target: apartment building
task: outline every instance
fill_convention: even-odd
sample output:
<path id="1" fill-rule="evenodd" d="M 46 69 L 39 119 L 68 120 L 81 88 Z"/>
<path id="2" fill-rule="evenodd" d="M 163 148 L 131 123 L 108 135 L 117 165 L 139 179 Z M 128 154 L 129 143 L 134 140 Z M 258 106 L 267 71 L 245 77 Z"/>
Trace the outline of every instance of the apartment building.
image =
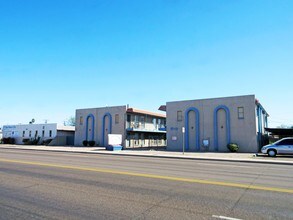
<path id="1" fill-rule="evenodd" d="M 84 141 L 94 141 L 97 146 L 108 146 L 108 134 L 118 134 L 122 135 L 122 144 L 124 148 L 149 147 L 161 147 L 166 146 L 166 115 L 128 107 L 126 106 L 114 106 L 112 107 L 107 107 L 83 109 L 76 110 L 76 122 L 75 145 L 82 146 Z"/>
<path id="2" fill-rule="evenodd" d="M 264 127 L 267 127 L 267 120 L 269 115 L 254 95 L 249 95 L 245 96 L 241 96 L 218 98 L 193 100 L 169 102 L 165 105 L 159 108 L 167 112 L 167 150 L 174 151 L 182 151 L 184 145 L 185 151 L 198 152 L 206 151 L 215 152 L 224 152 L 228 151 L 227 146 L 228 143 L 237 143 L 240 147 L 239 152 L 258 152 L 264 141 L 265 131 Z"/>

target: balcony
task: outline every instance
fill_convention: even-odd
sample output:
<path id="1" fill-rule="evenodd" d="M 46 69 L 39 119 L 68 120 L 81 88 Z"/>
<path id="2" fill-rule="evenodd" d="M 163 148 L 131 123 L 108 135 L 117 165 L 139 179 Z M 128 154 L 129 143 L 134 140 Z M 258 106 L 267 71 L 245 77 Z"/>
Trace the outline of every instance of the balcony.
<path id="1" fill-rule="evenodd" d="M 129 131 L 147 132 L 151 132 L 166 133 L 166 126 L 162 124 L 144 123 L 132 121 L 133 122 L 126 122 L 126 130 Z"/>

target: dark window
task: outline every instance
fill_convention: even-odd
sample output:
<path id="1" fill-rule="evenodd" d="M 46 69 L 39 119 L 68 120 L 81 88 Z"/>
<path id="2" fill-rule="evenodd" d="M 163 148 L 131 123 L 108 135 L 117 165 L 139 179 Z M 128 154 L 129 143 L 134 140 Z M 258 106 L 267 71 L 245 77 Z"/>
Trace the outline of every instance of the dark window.
<path id="1" fill-rule="evenodd" d="M 182 111 L 177 111 L 177 121 L 182 121 L 183 119 Z"/>
<path id="2" fill-rule="evenodd" d="M 52 137 L 52 130 L 50 130 L 49 133 L 49 137 Z"/>
<path id="3" fill-rule="evenodd" d="M 23 131 L 22 137 L 25 137 L 25 131 Z"/>
<path id="4" fill-rule="evenodd" d="M 238 119 L 244 119 L 244 107 L 238 107 Z"/>
<path id="5" fill-rule="evenodd" d="M 119 114 L 115 114 L 115 124 L 119 124 Z"/>
<path id="6" fill-rule="evenodd" d="M 292 139 L 288 139 L 286 140 L 281 141 L 276 145 L 293 145 L 293 139 L 291 140 Z"/>

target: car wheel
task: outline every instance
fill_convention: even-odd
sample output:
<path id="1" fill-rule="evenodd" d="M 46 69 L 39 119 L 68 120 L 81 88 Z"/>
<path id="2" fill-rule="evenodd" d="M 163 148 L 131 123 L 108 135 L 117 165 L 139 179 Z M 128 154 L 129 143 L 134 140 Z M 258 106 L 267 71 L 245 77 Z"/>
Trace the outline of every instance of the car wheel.
<path id="1" fill-rule="evenodd" d="M 275 150 L 269 150 L 268 152 L 268 156 L 273 157 L 275 157 L 277 153 Z"/>

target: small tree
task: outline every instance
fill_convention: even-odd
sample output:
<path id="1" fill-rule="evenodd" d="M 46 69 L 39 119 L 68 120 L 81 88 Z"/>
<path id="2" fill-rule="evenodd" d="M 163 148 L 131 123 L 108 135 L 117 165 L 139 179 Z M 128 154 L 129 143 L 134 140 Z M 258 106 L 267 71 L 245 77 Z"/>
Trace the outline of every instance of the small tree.
<path id="1" fill-rule="evenodd" d="M 34 118 L 28 123 L 31 124 L 35 123 L 35 119 Z"/>
<path id="2" fill-rule="evenodd" d="M 68 118 L 64 123 L 65 126 L 75 126 L 76 124 L 75 118 L 76 117 L 72 116 Z"/>

